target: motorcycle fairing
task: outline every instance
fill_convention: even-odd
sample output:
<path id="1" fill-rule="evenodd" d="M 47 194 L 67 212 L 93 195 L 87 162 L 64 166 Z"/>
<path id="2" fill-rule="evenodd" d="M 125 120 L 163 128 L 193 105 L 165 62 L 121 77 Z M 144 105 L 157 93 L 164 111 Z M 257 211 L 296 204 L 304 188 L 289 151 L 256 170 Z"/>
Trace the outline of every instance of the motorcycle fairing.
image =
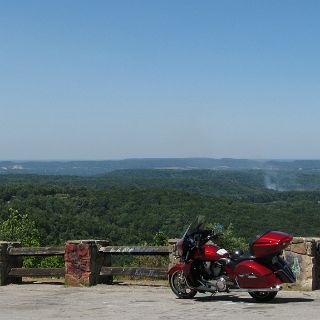
<path id="1" fill-rule="evenodd" d="M 216 261 L 222 258 L 223 257 L 227 257 L 228 255 L 227 251 L 224 251 L 227 253 L 223 254 L 220 254 L 218 251 L 222 249 L 219 246 L 215 245 L 211 245 L 205 244 L 200 250 L 199 248 L 195 249 L 193 256 L 193 259 L 197 260 L 210 261 Z"/>
<path id="2" fill-rule="evenodd" d="M 247 260 L 249 261 L 243 261 L 236 265 L 234 271 L 237 276 L 236 280 L 241 288 L 271 288 L 281 284 L 282 282 L 274 273 L 273 271 L 266 267 L 260 264 L 255 261 Z"/>
<path id="3" fill-rule="evenodd" d="M 169 275 L 171 275 L 177 271 L 183 270 L 183 263 L 178 263 L 176 264 L 169 269 L 167 273 Z"/>
<path id="4" fill-rule="evenodd" d="M 177 271 L 183 271 L 183 272 L 185 276 L 189 276 L 191 271 L 191 263 L 178 263 L 176 264 L 168 270 L 167 274 L 170 275 L 171 275 Z"/>

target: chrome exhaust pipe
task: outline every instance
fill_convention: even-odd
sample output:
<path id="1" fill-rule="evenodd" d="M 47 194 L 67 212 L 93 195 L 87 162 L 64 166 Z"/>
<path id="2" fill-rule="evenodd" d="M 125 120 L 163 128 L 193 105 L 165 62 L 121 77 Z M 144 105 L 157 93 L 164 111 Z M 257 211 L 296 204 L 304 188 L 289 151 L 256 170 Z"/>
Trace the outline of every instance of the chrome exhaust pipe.
<path id="1" fill-rule="evenodd" d="M 275 286 L 277 287 L 265 288 L 253 288 L 255 289 L 249 288 L 230 289 L 228 289 L 222 292 L 257 292 L 255 291 L 264 292 L 277 292 L 283 289 L 282 288 L 281 286 Z M 192 287 L 193 290 L 209 292 L 219 292 L 219 291 L 216 287 L 212 287 L 201 286 L 197 287 Z"/>
<path id="2" fill-rule="evenodd" d="M 277 292 L 283 289 L 282 288 L 282 287 L 277 285 L 276 287 L 266 288 L 253 288 L 255 289 L 250 288 L 244 289 L 245 288 L 233 289 L 229 289 L 229 292 L 257 292 L 255 291 L 264 292 Z"/>

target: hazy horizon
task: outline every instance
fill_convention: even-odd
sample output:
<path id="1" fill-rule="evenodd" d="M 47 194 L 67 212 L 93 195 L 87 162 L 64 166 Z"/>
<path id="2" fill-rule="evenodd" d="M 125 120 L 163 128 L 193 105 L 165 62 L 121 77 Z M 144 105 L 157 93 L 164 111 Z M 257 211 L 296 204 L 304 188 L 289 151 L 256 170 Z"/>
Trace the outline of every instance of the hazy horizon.
<path id="1" fill-rule="evenodd" d="M 208 158 L 263 159 L 320 159 L 320 150 L 318 146 L 320 110 L 319 106 L 320 96 L 320 44 L 318 40 L 320 5 L 319 1 L 226 1 L 138 1 L 92 0 L 49 1 L 32 0 L 25 2 L 14 0 L 1 2 L 0 23 L 0 158 L 35 160 L 109 160 L 135 158 Z"/>
<path id="2" fill-rule="evenodd" d="M 285 162 L 298 161 L 320 161 L 320 158 L 291 158 L 293 159 L 287 158 L 270 158 L 266 159 L 256 158 L 243 158 L 223 157 L 219 158 L 213 157 L 195 157 L 189 156 L 191 157 L 140 157 L 130 158 L 132 157 L 125 158 L 93 159 L 95 158 L 79 159 L 22 159 L 1 159 L 0 157 L 0 162 L 61 162 L 84 161 L 113 161 L 136 160 L 171 160 L 178 159 L 176 160 L 191 159 L 197 159 L 202 160 L 200 159 L 217 160 L 237 160 L 260 161 L 262 162 L 267 161 L 281 161 Z"/>

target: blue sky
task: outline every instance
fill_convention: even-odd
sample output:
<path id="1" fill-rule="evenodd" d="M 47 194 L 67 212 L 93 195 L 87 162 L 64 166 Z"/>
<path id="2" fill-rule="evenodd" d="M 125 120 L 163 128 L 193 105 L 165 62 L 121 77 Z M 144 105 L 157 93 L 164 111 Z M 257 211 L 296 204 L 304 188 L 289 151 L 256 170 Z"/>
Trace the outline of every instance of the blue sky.
<path id="1" fill-rule="evenodd" d="M 319 138 L 320 134 L 320 40 L 320 1 L 213 1 L 136 0 L 94 1 L 31 1 L 0 0 L 0 159 L 116 159 L 132 157 L 202 157 L 269 158 L 320 158 Z"/>

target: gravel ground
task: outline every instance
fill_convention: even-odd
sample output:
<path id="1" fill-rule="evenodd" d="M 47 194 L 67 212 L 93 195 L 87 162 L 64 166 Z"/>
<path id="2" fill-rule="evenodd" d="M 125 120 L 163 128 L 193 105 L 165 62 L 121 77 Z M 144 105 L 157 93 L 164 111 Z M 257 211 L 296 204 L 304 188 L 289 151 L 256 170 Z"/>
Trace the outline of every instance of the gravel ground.
<path id="1" fill-rule="evenodd" d="M 277 319 L 281 318 L 288 319 L 318 319 L 320 312 L 320 290 L 311 292 L 283 291 L 270 303 L 255 303 L 247 293 L 235 294 L 218 294 L 214 296 L 199 294 L 192 300 L 177 300 L 168 287 L 159 285 L 147 286 L 142 285 L 122 284 L 109 286 L 103 285 L 87 288 L 65 288 L 62 284 L 45 283 L 43 284 L 32 284 L 12 285 L 0 287 L 0 319 L 12 320 L 16 319 L 31 320 L 57 319 L 120 319 L 124 320 L 131 319 L 184 319 L 188 318 L 199 319 L 213 319 L 217 317 L 221 319 Z"/>

